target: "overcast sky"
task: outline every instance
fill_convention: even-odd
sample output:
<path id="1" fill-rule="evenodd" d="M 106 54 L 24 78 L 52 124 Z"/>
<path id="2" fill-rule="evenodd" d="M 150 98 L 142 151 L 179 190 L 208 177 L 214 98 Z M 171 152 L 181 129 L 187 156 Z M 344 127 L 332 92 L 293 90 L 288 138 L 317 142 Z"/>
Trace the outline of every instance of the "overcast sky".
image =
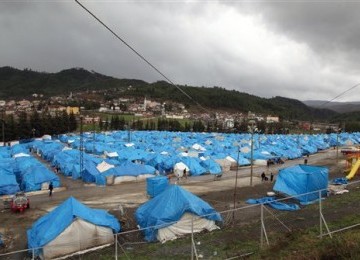
<path id="1" fill-rule="evenodd" d="M 329 100 L 360 82 L 360 2 L 352 1 L 192 1 L 83 1 L 83 4 L 157 67 L 176 84 L 213 87 L 218 86 L 264 97 L 282 96 L 304 100 Z M 120 78 L 134 78 L 152 82 L 164 79 L 135 55 L 79 6 L 73 1 L 8 1 L 0 0 L 0 66 L 12 66 L 20 69 L 29 68 L 39 71 L 54 72 L 74 67 L 79 67 Z M 360 101 L 360 87 L 351 91 L 336 101 Z"/>

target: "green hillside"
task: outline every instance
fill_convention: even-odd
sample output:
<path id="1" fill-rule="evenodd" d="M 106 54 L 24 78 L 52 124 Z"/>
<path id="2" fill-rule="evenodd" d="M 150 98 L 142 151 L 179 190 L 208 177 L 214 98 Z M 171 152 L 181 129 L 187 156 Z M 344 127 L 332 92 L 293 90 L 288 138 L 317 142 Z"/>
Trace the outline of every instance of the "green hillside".
<path id="1" fill-rule="evenodd" d="M 36 72 L 28 69 L 22 70 L 9 67 L 2 67 L 0 70 L 0 99 L 19 98 L 25 98 L 34 93 L 43 94 L 47 96 L 64 94 L 73 91 L 116 89 L 121 90 L 121 95 L 131 97 L 145 97 L 163 101 L 168 100 L 185 104 L 188 108 L 197 109 L 195 102 L 189 99 L 175 87 L 164 81 L 160 81 L 153 83 L 148 83 L 142 80 L 128 79 L 119 79 L 103 75 L 95 72 L 91 72 L 81 68 L 74 68 L 61 71 L 57 73 Z M 257 113 L 277 115 L 286 120 L 328 120 L 338 114 L 332 110 L 311 108 L 298 100 L 281 97 L 274 97 L 269 99 L 263 98 L 233 90 L 229 90 L 219 87 L 214 87 L 210 88 L 206 87 L 179 86 L 194 100 L 211 111 L 220 110 L 243 112 L 251 111 Z M 128 88 L 131 84 L 132 88 Z"/>
<path id="2" fill-rule="evenodd" d="M 0 98 L 6 99 L 11 98 L 23 98 L 31 95 L 34 93 L 43 94 L 46 96 L 57 95 L 67 93 L 71 91 L 76 91 L 96 89 L 120 88 L 124 88 L 130 85 L 136 86 L 140 84 L 147 84 L 146 82 L 138 80 L 121 79 L 117 79 L 94 72 L 90 72 L 81 68 L 74 68 L 61 71 L 57 73 L 36 72 L 28 69 L 20 70 L 9 67 L 2 67 L 0 70 Z"/>

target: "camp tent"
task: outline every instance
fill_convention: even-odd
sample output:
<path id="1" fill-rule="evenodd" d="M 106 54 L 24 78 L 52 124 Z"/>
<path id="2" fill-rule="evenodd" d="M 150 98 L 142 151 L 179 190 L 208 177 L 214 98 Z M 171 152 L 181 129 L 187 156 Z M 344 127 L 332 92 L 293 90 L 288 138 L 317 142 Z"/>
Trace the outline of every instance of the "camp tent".
<path id="1" fill-rule="evenodd" d="M 200 163 L 201 160 L 197 158 L 189 157 L 182 157 L 181 160 L 184 164 L 186 166 L 190 169 L 186 171 L 192 176 L 198 176 L 203 174 L 207 172 L 207 171 Z"/>
<path id="2" fill-rule="evenodd" d="M 305 165 L 296 165 L 280 170 L 273 189 L 278 192 L 291 196 L 296 196 L 295 199 L 299 200 L 301 204 L 308 204 L 319 199 L 319 195 L 318 190 L 322 190 L 322 196 L 326 195 L 326 191 L 328 183 L 328 169 L 325 167 Z M 305 195 L 298 196 L 297 195 L 308 193 L 310 193 Z"/>
<path id="3" fill-rule="evenodd" d="M 15 174 L 5 169 L 0 169 L 0 177 L 1 175 L 0 182 L 0 195 L 14 194 L 20 190 L 19 187 L 18 183 L 17 183 Z"/>
<path id="4" fill-rule="evenodd" d="M 218 163 L 211 159 L 207 159 L 200 162 L 201 166 L 202 166 L 211 174 L 216 174 L 216 175 L 221 173 L 222 172 L 222 168 L 221 167 Z"/>
<path id="5" fill-rule="evenodd" d="M 137 164 L 130 162 L 125 162 L 115 167 L 113 167 L 104 172 L 101 173 L 100 177 L 104 179 L 104 183 L 106 178 L 110 176 L 115 176 L 114 180 L 112 184 L 118 184 L 124 182 L 139 180 L 142 180 L 150 177 L 154 177 L 155 172 L 155 168 L 151 166 L 142 164 Z M 98 180 L 97 183 L 99 182 Z"/>
<path id="6" fill-rule="evenodd" d="M 174 165 L 174 170 L 173 170 L 175 175 L 180 178 L 183 177 L 184 173 L 184 170 L 186 170 L 186 172 L 189 172 L 189 167 L 182 162 L 179 162 Z"/>
<path id="7" fill-rule="evenodd" d="M 27 192 L 32 191 L 44 189 L 46 189 L 51 181 L 53 183 L 53 187 L 60 187 L 60 181 L 59 177 L 49 170 L 44 166 L 40 164 L 39 165 L 35 165 L 28 168 L 23 172 L 22 173 L 21 189 Z"/>
<path id="8" fill-rule="evenodd" d="M 193 217 L 193 232 L 200 232 L 206 230 L 211 231 L 218 228 L 215 221 L 222 221 L 221 217 L 209 204 L 193 194 L 177 185 L 171 185 L 164 191 L 151 200 L 147 202 L 138 208 L 135 213 L 136 220 L 140 228 L 144 228 L 145 239 L 148 241 L 153 241 L 158 240 L 162 242 L 175 239 L 180 236 L 191 233 L 191 220 Z"/>
<path id="9" fill-rule="evenodd" d="M 27 231 L 28 245 L 28 249 L 35 249 L 36 255 L 41 255 L 46 259 L 50 259 L 94 247 L 111 243 L 114 241 L 113 232 L 120 232 L 120 225 L 117 219 L 103 210 L 97 209 L 92 209 L 87 207 L 72 197 L 71 197 L 64 202 L 52 211 L 36 221 L 31 228 Z M 42 248 L 41 250 L 37 248 Z"/>

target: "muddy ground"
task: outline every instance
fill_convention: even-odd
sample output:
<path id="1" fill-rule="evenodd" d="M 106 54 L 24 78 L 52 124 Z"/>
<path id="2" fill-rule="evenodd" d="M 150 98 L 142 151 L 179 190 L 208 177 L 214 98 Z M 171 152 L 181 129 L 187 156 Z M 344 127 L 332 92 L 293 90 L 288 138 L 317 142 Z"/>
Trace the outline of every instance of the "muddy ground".
<path id="1" fill-rule="evenodd" d="M 14 213 L 7 209 L 0 210 L 0 231 L 3 235 L 4 240 L 6 244 L 4 248 L 0 249 L 0 254 L 3 253 L 17 250 L 26 249 L 27 243 L 26 230 L 39 218 L 51 210 L 70 196 L 72 196 L 91 207 L 104 209 L 115 215 L 121 221 L 123 230 L 129 230 L 137 228 L 134 219 L 133 214 L 138 206 L 148 200 L 145 181 L 119 184 L 114 186 L 100 187 L 93 185 L 87 185 L 79 180 L 73 180 L 62 175 L 58 174 L 61 179 L 61 183 L 64 188 L 60 190 L 55 190 L 53 196 L 49 197 L 47 191 L 36 192 L 29 194 L 31 202 L 31 208 L 22 213 Z M 224 173 L 220 180 L 214 181 L 214 177 L 209 175 L 194 177 L 190 177 L 186 180 L 181 180 L 178 184 L 201 197 L 219 211 L 227 210 L 234 207 L 234 191 L 236 170 Z M 268 169 L 262 166 L 254 166 L 253 173 L 253 187 L 250 187 L 250 167 L 243 167 L 239 168 L 236 195 L 236 207 L 240 207 L 246 205 L 245 201 L 250 198 L 257 198 L 265 196 L 267 192 L 271 191 L 274 184 L 269 181 L 262 182 L 260 176 L 261 172 L 265 172 L 269 175 L 272 171 L 276 175 L 279 169 L 304 162 L 304 158 L 286 161 L 284 165 L 276 165 L 272 166 Z M 345 159 L 340 155 L 337 161 L 336 150 L 332 150 L 323 151 L 308 158 L 308 164 L 326 166 L 330 168 L 330 173 L 329 180 L 338 177 L 344 177 Z M 170 181 L 174 183 L 175 179 Z"/>

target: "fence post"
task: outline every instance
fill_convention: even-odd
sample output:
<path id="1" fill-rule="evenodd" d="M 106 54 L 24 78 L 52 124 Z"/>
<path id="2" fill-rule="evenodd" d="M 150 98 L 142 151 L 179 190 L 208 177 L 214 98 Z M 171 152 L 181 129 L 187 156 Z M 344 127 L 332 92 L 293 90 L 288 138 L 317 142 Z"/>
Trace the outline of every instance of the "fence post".
<path id="1" fill-rule="evenodd" d="M 32 248 L 32 260 L 36 259 L 35 258 L 35 250 L 36 249 Z"/>
<path id="2" fill-rule="evenodd" d="M 191 260 L 195 259 L 194 258 L 194 243 L 193 228 L 193 214 L 191 214 Z"/>
<path id="3" fill-rule="evenodd" d="M 118 235 L 116 232 L 115 237 L 115 260 L 119 259 L 118 258 L 118 253 L 117 246 L 118 240 L 117 235 Z"/>
<path id="4" fill-rule="evenodd" d="M 319 215 L 320 227 L 319 225 L 320 233 L 320 237 L 321 239 L 323 235 L 322 220 L 322 210 L 321 195 L 321 190 L 319 190 Z"/>
<path id="5" fill-rule="evenodd" d="M 263 246 L 263 238 L 264 240 L 263 235 L 264 237 L 263 230 L 263 204 L 260 204 L 261 212 L 260 217 L 261 219 L 260 224 L 261 230 L 260 228 L 261 233 L 260 240 L 260 248 L 264 247 Z"/>

